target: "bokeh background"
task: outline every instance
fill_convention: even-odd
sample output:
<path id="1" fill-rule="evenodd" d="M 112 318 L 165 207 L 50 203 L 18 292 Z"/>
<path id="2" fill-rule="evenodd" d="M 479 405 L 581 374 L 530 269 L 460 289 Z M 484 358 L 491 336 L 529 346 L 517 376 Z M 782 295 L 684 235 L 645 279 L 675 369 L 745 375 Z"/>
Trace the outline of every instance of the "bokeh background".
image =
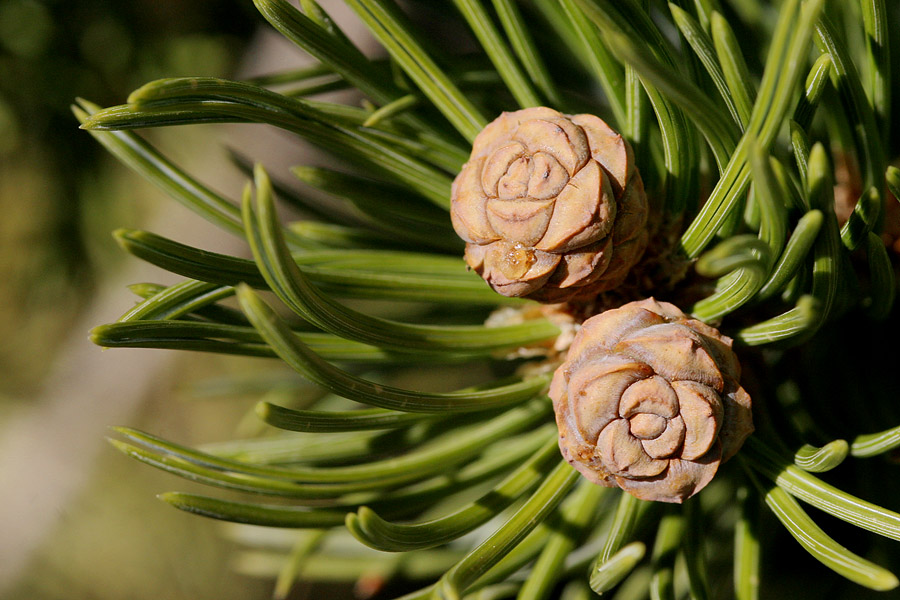
<path id="1" fill-rule="evenodd" d="M 0 0 L 0 403 L 0 597 L 29 599 L 254 598 L 271 596 L 271 582 L 231 569 L 236 545 L 218 524 L 174 511 L 154 498 L 174 484 L 172 478 L 134 463 L 104 442 L 108 425 L 131 425 L 190 443 L 232 438 L 252 400 L 218 393 L 213 375 L 250 373 L 262 363 L 153 351 L 102 351 L 88 341 L 89 327 L 114 320 L 136 300 L 125 285 L 137 282 L 170 283 L 161 272 L 123 255 L 109 233 L 117 227 L 145 228 L 222 251 L 245 252 L 237 240 L 226 239 L 112 159 L 86 132 L 79 130 L 69 107 L 77 96 L 104 105 L 122 103 L 133 88 L 162 76 L 258 74 L 305 60 L 301 53 L 269 31 L 249 0 L 134 0 Z M 228 164 L 225 147 L 256 151 L 267 142 L 245 128 L 200 128 L 149 132 L 153 143 L 191 172 L 233 199 L 240 189 L 241 175 Z M 274 140 L 273 160 L 292 159 Z"/>
<path id="2" fill-rule="evenodd" d="M 124 103 L 130 91 L 155 78 L 183 76 L 217 76 L 241 79 L 302 67 L 312 60 L 269 27 L 249 0 L 67 0 L 0 0 L 0 340 L 0 599 L 272 599 L 274 580 L 298 533 L 228 525 L 179 512 L 156 499 L 156 493 L 172 490 L 210 493 L 204 488 L 136 463 L 105 442 L 111 425 L 134 427 L 192 446 L 257 435 L 262 427 L 251 410 L 264 393 L 282 394 L 270 382 L 287 379 L 295 390 L 298 377 L 277 361 L 155 350 L 101 350 L 87 339 L 91 327 L 115 320 L 139 299 L 127 286 L 137 283 L 172 284 L 179 279 L 120 251 L 110 233 L 121 227 L 148 230 L 198 247 L 239 256 L 250 255 L 245 243 L 214 228 L 116 161 L 86 131 L 79 130 L 70 108 L 77 97 L 105 106 Z M 217 125 L 140 131 L 170 159 L 223 196 L 237 201 L 247 176 L 234 164 L 234 153 L 263 162 L 271 173 L 287 176 L 288 165 L 327 165 L 331 159 L 278 131 L 251 125 Z M 293 587 L 290 599 L 351 598 L 378 592 L 384 579 L 376 573 L 353 582 Z M 375 55 L 380 49 L 342 0 L 319 1 L 360 49 Z M 351 103 L 360 101 L 352 92 L 334 92 L 324 98 Z M 466 380 L 465 370 L 448 369 L 444 384 Z"/>

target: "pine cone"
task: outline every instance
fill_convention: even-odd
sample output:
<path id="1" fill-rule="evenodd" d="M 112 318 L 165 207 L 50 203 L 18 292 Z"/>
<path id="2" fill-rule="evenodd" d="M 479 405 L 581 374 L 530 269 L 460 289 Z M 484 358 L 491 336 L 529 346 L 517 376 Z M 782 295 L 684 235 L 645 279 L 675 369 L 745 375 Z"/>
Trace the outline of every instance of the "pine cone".
<path id="1" fill-rule="evenodd" d="M 559 443 L 564 457 L 589 480 L 608 487 L 618 486 L 640 499 L 680 503 L 707 485 L 722 462 L 733 456 L 753 429 L 749 396 L 739 384 L 740 365 L 731 348 L 731 340 L 706 324 L 685 316 L 676 306 L 650 299 L 630 303 L 586 320 L 570 348 L 565 362 L 556 370 L 550 390 L 560 434 Z"/>
<path id="2" fill-rule="evenodd" d="M 548 108 L 538 107 L 502 114 L 476 137 L 471 156 L 453 183 L 451 215 L 454 228 L 467 243 L 466 260 L 496 291 L 507 296 L 526 297 L 545 302 L 559 302 L 589 297 L 618 286 L 647 247 L 647 201 L 641 178 L 634 166 L 631 146 L 602 120 L 589 114 L 567 116 Z"/>

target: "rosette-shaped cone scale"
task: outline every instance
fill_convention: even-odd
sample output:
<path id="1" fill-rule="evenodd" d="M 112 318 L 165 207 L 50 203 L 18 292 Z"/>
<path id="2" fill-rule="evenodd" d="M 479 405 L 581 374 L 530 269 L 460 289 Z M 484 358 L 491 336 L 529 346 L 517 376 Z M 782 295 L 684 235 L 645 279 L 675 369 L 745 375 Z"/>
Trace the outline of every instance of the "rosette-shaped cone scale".
<path id="1" fill-rule="evenodd" d="M 647 200 L 641 178 L 634 166 L 633 153 L 628 143 L 602 120 L 587 114 L 568 116 L 543 106 L 502 114 L 475 138 L 471 156 L 453 183 L 451 217 L 456 232 L 466 241 L 466 262 L 498 292 L 507 296 L 526 297 L 545 302 L 560 302 L 589 297 L 618 286 L 647 247 Z"/>
<path id="2" fill-rule="evenodd" d="M 739 384 L 740 366 L 731 348 L 731 340 L 704 323 L 690 318 L 673 305 L 649 299 L 630 303 L 586 320 L 575 338 L 564 363 L 556 370 L 550 389 L 559 430 L 559 444 L 564 457 L 589 480 L 608 487 L 618 486 L 640 499 L 680 503 L 708 484 L 724 461 L 733 456 L 753 430 L 750 397 Z"/>

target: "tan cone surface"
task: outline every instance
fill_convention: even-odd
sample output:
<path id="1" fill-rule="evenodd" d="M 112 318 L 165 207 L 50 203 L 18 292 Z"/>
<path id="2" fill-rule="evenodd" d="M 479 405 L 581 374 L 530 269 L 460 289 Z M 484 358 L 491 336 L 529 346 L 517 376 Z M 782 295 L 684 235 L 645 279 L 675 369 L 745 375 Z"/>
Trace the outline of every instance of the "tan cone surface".
<path id="1" fill-rule="evenodd" d="M 635 171 L 630 145 L 604 122 L 593 115 L 567 116 L 548 108 L 538 107 L 502 114 L 476 137 L 471 156 L 453 183 L 451 217 L 455 230 L 467 243 L 466 260 L 497 292 L 508 296 L 527 297 L 546 302 L 560 302 L 594 295 L 618 286 L 643 253 L 647 243 L 647 201 L 640 175 Z"/>
<path id="2" fill-rule="evenodd" d="M 642 499 L 679 503 L 709 484 L 722 462 L 733 456 L 753 429 L 749 396 L 739 384 L 740 366 L 731 348 L 731 340 L 712 327 L 687 317 L 673 305 L 649 299 L 630 303 L 588 319 L 574 340 L 564 363 L 556 370 L 550 390 L 560 434 L 559 443 L 564 457 L 589 480 L 605 486 L 617 486 Z"/>

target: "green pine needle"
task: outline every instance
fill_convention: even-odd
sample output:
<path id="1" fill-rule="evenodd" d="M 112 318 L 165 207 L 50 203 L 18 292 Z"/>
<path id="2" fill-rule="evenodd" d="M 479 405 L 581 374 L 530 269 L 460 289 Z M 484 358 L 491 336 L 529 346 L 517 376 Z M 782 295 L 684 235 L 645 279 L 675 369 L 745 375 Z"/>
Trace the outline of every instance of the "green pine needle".
<path id="1" fill-rule="evenodd" d="M 776 520 L 819 562 L 851 583 L 879 591 L 897 588 L 890 551 L 871 554 L 887 563 L 882 567 L 840 545 L 800 507 L 799 500 L 892 543 L 900 540 L 896 482 L 885 459 L 854 472 L 862 459 L 888 456 L 900 446 L 895 359 L 872 349 L 876 337 L 896 329 L 897 265 L 893 197 L 900 197 L 898 147 L 891 135 L 897 7 L 881 0 L 842 4 L 822 0 L 650 2 L 643 0 L 459 0 L 423 6 L 464 43 L 445 45 L 394 0 L 345 0 L 384 51 L 367 57 L 317 0 L 253 0 L 264 21 L 316 61 L 311 66 L 239 81 L 207 77 L 164 78 L 139 87 L 123 105 L 103 108 L 82 100 L 72 110 L 83 127 L 121 161 L 205 220 L 248 243 L 250 258 L 221 254 L 134 228 L 113 234 L 123 250 L 182 279 L 167 286 L 145 282 L 129 287 L 140 299 L 115 322 L 93 328 L 90 339 L 99 346 L 187 350 L 264 359 L 289 369 L 290 381 L 263 373 L 253 386 L 225 377 L 225 390 L 254 397 L 248 415 L 276 432 L 192 448 L 133 428 L 115 428 L 111 444 L 128 456 L 181 478 L 235 494 L 228 499 L 175 491 L 158 496 L 180 510 L 222 521 L 303 530 L 274 563 L 272 551 L 250 548 L 235 563 L 276 579 L 276 597 L 285 597 L 297 579 L 352 581 L 367 573 L 419 587 L 402 599 L 576 599 L 614 592 L 617 598 L 731 597 L 752 600 L 781 591 L 765 574 Z M 708 488 L 681 505 L 659 506 L 589 482 L 560 457 L 548 386 L 583 315 L 650 295 L 672 302 L 731 337 L 744 366 L 741 382 L 753 394 L 755 434 Z M 652 210 L 648 258 L 620 288 L 570 313 L 499 295 L 467 267 L 449 212 L 453 184 L 482 128 L 501 112 L 544 105 L 568 114 L 595 113 L 630 140 Z M 232 122 L 268 125 L 317 147 L 324 155 L 272 179 L 255 158 L 232 152 L 232 164 L 251 180 L 237 203 L 200 182 L 135 134 L 137 129 Z M 320 95 L 335 89 L 359 93 L 347 104 Z M 278 198 L 302 214 L 285 223 Z"/>

